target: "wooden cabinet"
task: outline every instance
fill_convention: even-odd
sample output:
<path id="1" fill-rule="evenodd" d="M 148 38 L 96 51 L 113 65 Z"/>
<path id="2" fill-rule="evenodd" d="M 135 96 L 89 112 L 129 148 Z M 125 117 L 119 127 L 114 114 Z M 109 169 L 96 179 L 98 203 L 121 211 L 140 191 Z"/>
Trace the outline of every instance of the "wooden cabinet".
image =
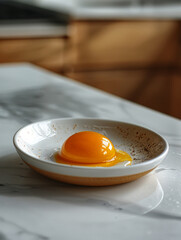
<path id="1" fill-rule="evenodd" d="M 65 47 L 66 42 L 66 38 L 41 38 L 23 39 L 18 38 L 20 39 L 0 39 L 0 63 L 24 62 L 29 62 L 39 66 L 50 70 L 56 72 L 60 72 L 63 66 L 64 62 L 63 55 Z"/>
<path id="2" fill-rule="evenodd" d="M 181 102 L 181 62 L 180 21 L 168 20 L 163 21 L 159 20 L 145 20 L 135 21 L 131 20 L 123 21 L 93 21 L 83 20 L 81 21 L 71 21 L 69 28 L 69 37 L 63 38 L 21 39 L 0 39 L 0 63 L 21 62 L 29 62 L 58 73 L 72 78 L 76 80 L 100 89 L 167 114 L 181 118 L 181 112 L 180 108 Z"/>
<path id="3" fill-rule="evenodd" d="M 67 53 L 67 67 L 74 68 L 75 71 L 96 70 L 106 70 L 126 68 L 139 68 L 162 67 L 167 67 L 175 65 L 178 57 L 179 37 L 179 29 L 180 25 L 179 22 L 169 21 L 150 21 L 101 21 L 97 22 L 93 21 L 78 21 L 72 22 L 72 27 L 71 36 L 69 40 L 69 45 Z"/>

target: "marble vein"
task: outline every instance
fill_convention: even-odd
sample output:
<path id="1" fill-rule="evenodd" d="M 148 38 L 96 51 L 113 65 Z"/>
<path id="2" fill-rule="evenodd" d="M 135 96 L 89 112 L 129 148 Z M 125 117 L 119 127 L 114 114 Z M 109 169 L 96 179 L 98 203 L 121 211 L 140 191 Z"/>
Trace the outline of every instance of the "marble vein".
<path id="1" fill-rule="evenodd" d="M 3 240 L 10 240 L 17 239 L 21 240 L 25 239 L 38 240 L 48 240 L 49 238 L 50 237 L 44 236 L 35 232 L 30 231 L 12 221 L 5 219 L 1 217 L 0 218 L 0 239 Z M 9 231 L 10 228 L 10 233 Z"/>

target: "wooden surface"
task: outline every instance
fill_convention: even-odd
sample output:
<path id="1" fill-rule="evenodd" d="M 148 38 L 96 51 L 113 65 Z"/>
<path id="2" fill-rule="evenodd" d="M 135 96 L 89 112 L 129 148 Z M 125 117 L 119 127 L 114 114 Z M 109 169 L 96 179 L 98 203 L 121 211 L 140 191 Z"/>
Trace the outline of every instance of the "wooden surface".
<path id="1" fill-rule="evenodd" d="M 39 39 L 34 38 L 30 39 L 0 39 L 0 63 L 23 62 L 29 62 L 55 72 L 59 72 L 62 68 L 64 59 L 63 60 L 63 55 L 65 47 L 66 39 L 64 38 L 53 38 L 43 39 L 45 38 Z"/>
<path id="2" fill-rule="evenodd" d="M 29 62 L 58 73 L 72 78 L 76 80 L 119 96 L 132 101 L 178 118 L 181 118 L 181 55 L 181 44 L 180 39 L 181 29 L 181 25 L 179 21 L 148 21 L 75 21 L 70 23 L 70 38 L 26 39 L 0 39 L 0 63 L 21 62 Z"/>
<path id="3" fill-rule="evenodd" d="M 69 40 L 69 47 L 66 55 L 67 67 L 72 67 L 77 71 L 108 69 L 133 68 L 147 68 L 151 66 L 162 67 L 172 66 L 175 64 L 178 53 L 179 40 L 179 29 L 180 27 L 179 22 L 167 21 L 112 21 L 106 22 L 101 21 L 99 22 L 91 21 L 89 22 L 83 21 L 72 22 L 72 34 Z"/>
<path id="4" fill-rule="evenodd" d="M 178 85 L 181 80 L 173 80 L 167 71 L 161 70 L 157 75 L 148 77 L 149 71 L 143 70 L 122 70 L 118 71 L 107 72 L 87 73 L 70 73 L 66 75 L 81 82 L 92 86 L 121 97 L 156 110 L 167 114 L 171 114 L 172 116 L 181 117 L 180 113 L 180 109 L 181 101 Z"/>

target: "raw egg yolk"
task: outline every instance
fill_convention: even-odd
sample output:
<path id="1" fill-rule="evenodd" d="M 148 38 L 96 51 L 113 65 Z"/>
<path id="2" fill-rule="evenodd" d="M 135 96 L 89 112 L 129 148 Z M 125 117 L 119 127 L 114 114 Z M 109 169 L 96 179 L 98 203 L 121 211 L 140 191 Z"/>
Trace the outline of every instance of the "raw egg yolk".
<path id="1" fill-rule="evenodd" d="M 61 151 L 56 154 L 55 153 L 55 158 L 56 162 L 72 165 L 87 166 L 112 166 L 122 161 L 127 161 L 129 166 L 132 160 L 130 156 L 126 153 L 122 151 L 118 150 L 115 149 L 112 143 L 108 138 L 101 134 L 96 132 L 88 131 L 83 131 L 85 132 L 80 132 L 73 135 L 68 138 L 64 143 L 62 147 Z"/>

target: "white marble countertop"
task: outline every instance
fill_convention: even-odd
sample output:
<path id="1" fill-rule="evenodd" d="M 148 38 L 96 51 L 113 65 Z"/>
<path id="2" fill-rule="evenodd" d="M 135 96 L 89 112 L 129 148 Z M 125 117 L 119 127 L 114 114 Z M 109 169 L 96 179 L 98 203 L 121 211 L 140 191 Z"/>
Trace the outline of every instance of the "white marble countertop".
<path id="1" fill-rule="evenodd" d="M 50 73 L 28 64 L 18 64 L 16 65 L 0 65 L 0 72 L 0 171 L 0 240 L 7 240 L 55 240 L 84 239 L 89 240 L 132 239 L 136 240 L 145 239 L 149 240 L 172 239 L 180 240 L 181 234 L 181 121 L 148 109 L 89 87 Z M 155 171 L 134 182 L 122 185 L 109 187 L 91 188 L 74 186 L 50 180 L 36 173 L 23 163 L 17 154 L 12 142 L 13 134 L 21 127 L 31 122 L 58 117 L 94 117 L 131 122 L 152 129 L 163 136 L 168 140 L 170 147 L 168 156 Z"/>
<path id="2" fill-rule="evenodd" d="M 176 4 L 154 5 L 143 5 L 117 6 L 102 7 L 90 6 L 80 6 L 76 8 L 72 11 L 72 15 L 73 15 L 75 19 L 95 19 L 99 20 L 104 19 L 125 19 L 129 20 L 131 19 L 136 20 L 134 19 L 143 20 L 149 19 L 166 20 L 170 19 L 174 20 L 178 20 L 181 19 L 181 4 Z"/>
<path id="3" fill-rule="evenodd" d="M 171 19 L 175 20 L 177 19 L 181 19 L 181 3 L 177 0 L 163 1 L 165 0 L 155 1 L 150 1 L 144 0 L 146 1 L 134 0 L 71 0 L 67 1 L 61 0 L 33 0 L 39 6 L 48 7 L 46 8 L 52 9 L 59 10 L 57 9 L 63 10 L 70 13 L 74 19 L 100 19 L 100 20 L 104 19 L 144 19 L 142 20 L 149 19 L 160 19 L 165 20 Z"/>

